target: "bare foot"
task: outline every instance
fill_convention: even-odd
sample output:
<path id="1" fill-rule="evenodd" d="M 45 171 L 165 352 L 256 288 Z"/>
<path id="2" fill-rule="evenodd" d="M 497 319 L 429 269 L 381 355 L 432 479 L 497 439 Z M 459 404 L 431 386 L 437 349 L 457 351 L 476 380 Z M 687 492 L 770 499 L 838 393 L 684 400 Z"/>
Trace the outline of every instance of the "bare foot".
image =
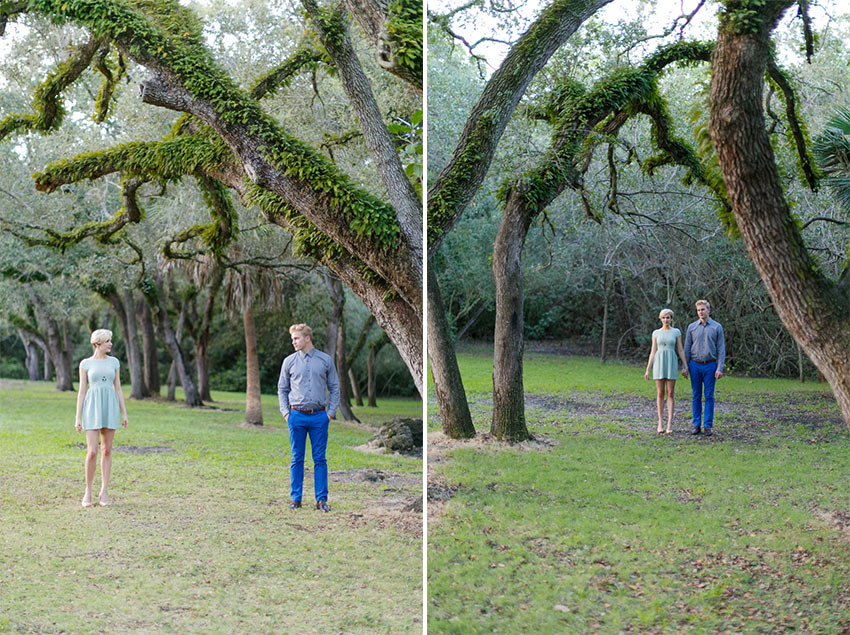
<path id="1" fill-rule="evenodd" d="M 99 495 L 99 505 L 102 506 L 108 506 L 110 503 L 108 498 L 109 497 L 104 494 L 100 494 L 102 495 Z"/>
<path id="2" fill-rule="evenodd" d="M 666 435 L 667 433 L 668 435 L 672 433 L 672 429 L 670 428 L 669 427 L 666 431 Z"/>
<path id="3" fill-rule="evenodd" d="M 82 507 L 86 508 L 92 506 L 91 494 L 85 494 L 81 502 Z"/>

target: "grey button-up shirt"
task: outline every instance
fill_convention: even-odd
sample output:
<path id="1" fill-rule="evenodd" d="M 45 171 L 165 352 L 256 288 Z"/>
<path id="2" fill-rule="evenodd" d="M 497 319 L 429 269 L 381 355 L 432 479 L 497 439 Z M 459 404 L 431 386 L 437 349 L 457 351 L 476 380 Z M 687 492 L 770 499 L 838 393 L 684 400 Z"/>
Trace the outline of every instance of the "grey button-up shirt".
<path id="1" fill-rule="evenodd" d="M 335 415 L 340 403 L 339 378 L 331 357 L 314 348 L 308 353 L 298 351 L 286 357 L 282 365 L 278 386 L 279 405 L 282 414 L 288 414 L 291 406 L 306 409 L 316 409 L 325 408 L 332 419 Z"/>
<path id="2" fill-rule="evenodd" d="M 684 354 L 687 361 L 693 360 L 706 361 L 717 361 L 717 370 L 723 372 L 726 356 L 724 335 L 722 326 L 716 321 L 710 318 L 704 325 L 699 319 L 688 326 L 684 346 Z"/>

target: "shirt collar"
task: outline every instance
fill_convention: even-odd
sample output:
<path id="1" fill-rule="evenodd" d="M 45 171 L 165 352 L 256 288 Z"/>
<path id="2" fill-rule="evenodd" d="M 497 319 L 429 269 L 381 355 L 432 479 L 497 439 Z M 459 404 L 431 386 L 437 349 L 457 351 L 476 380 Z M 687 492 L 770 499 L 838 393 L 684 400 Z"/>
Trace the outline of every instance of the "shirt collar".
<path id="1" fill-rule="evenodd" d="M 315 347 L 313 347 L 309 352 L 299 351 L 297 351 L 300 357 L 312 357 L 312 354 L 316 351 Z"/>

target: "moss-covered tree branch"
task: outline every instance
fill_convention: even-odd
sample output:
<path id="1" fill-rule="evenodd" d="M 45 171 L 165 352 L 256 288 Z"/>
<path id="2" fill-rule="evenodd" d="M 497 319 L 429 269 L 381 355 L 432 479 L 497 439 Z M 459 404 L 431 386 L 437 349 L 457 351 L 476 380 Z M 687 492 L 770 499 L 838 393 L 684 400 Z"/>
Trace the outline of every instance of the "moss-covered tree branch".
<path id="1" fill-rule="evenodd" d="M 33 98 L 34 114 L 11 114 L 0 121 L 0 141 L 15 132 L 34 131 L 44 133 L 58 129 L 64 119 L 65 111 L 61 97 L 62 92 L 77 80 L 90 63 L 103 42 L 100 38 L 92 37 L 88 42 L 74 49 L 70 57 L 58 65 L 36 89 Z"/>

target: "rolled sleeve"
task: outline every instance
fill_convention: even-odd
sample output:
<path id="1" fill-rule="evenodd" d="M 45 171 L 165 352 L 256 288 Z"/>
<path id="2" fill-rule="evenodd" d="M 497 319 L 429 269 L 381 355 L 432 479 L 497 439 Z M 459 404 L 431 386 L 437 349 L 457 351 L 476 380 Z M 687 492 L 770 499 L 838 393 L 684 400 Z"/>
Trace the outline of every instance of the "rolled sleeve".
<path id="1" fill-rule="evenodd" d="M 285 416 L 288 415 L 290 409 L 289 396 L 291 390 L 289 369 L 287 365 L 287 359 L 285 359 L 282 364 L 278 385 L 278 395 L 281 414 Z"/>
<path id="2" fill-rule="evenodd" d="M 717 371 L 724 372 L 725 359 L 726 355 L 725 344 L 725 338 L 723 329 L 721 325 L 717 323 L 717 335 L 716 339 L 717 353 Z"/>
<path id="3" fill-rule="evenodd" d="M 327 385 L 329 396 L 328 414 L 330 418 L 334 418 L 340 403 L 340 387 L 338 374 L 332 360 L 329 360 L 329 368 L 327 374 Z"/>

